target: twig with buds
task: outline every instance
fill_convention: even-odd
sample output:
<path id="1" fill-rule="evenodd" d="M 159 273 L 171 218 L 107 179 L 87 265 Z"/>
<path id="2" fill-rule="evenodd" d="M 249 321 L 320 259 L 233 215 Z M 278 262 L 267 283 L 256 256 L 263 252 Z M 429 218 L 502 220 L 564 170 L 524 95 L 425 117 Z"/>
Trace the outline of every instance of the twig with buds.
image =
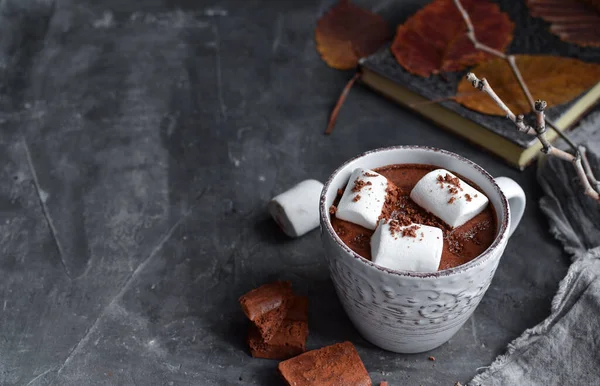
<path id="1" fill-rule="evenodd" d="M 467 35 L 473 44 L 475 48 L 483 51 L 507 61 L 518 83 L 525 94 L 531 107 L 535 113 L 536 117 L 534 126 L 526 124 L 523 115 L 515 115 L 496 93 L 485 78 L 481 79 L 471 72 L 467 73 L 467 78 L 475 88 L 485 93 L 506 113 L 506 117 L 511 120 L 519 131 L 536 136 L 542 145 L 542 151 L 548 155 L 557 157 L 573 164 L 579 179 L 586 195 L 600 202 L 600 183 L 595 177 L 588 161 L 585 147 L 575 145 L 566 135 L 556 128 L 554 123 L 546 118 L 544 111 L 547 106 L 547 102 L 540 100 L 534 100 L 515 62 L 514 56 L 505 54 L 478 41 L 475 34 L 473 25 L 468 14 L 459 0 L 453 0 L 467 27 Z M 551 145 L 546 136 L 546 123 L 574 149 L 575 155 L 566 152 Z"/>

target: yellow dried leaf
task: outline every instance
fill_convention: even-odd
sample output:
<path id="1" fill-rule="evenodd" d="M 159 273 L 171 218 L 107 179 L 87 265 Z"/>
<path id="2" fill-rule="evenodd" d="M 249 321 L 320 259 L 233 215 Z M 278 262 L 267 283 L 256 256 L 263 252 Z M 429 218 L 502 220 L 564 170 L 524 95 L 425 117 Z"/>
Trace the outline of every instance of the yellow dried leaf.
<path id="1" fill-rule="evenodd" d="M 593 63 L 589 63 L 576 59 L 563 57 L 536 55 L 515 55 L 516 63 L 533 97 L 545 100 L 550 107 L 562 104 L 570 101 L 589 89 L 600 81 L 600 65 Z M 498 95 L 515 114 L 525 114 L 532 111 L 526 97 L 505 60 L 501 59 L 494 59 L 474 67 L 471 71 L 480 78 L 486 78 L 491 86 Z M 455 100 L 470 109 L 486 114 L 504 116 L 503 111 L 489 98 L 483 96 L 478 91 L 474 93 L 471 83 L 464 78 L 459 84 Z"/>

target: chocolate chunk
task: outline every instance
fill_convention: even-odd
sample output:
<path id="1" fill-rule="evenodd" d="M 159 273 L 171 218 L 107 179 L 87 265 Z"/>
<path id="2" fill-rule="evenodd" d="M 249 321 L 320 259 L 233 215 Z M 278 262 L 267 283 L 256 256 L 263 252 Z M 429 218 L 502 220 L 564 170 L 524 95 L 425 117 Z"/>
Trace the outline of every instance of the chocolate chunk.
<path id="1" fill-rule="evenodd" d="M 288 281 L 278 281 L 266 284 L 252 290 L 240 297 L 239 301 L 245 314 L 251 321 L 255 321 L 259 317 L 281 306 L 286 300 L 290 300 L 292 297 L 291 283 Z"/>
<path id="2" fill-rule="evenodd" d="M 290 303 L 286 301 L 279 307 L 269 312 L 255 320 L 254 323 L 257 327 L 261 335 L 266 342 L 270 341 L 274 336 L 279 328 L 285 317 L 289 304 Z"/>
<path id="3" fill-rule="evenodd" d="M 295 296 L 287 313 L 286 318 L 287 320 L 298 321 L 302 321 L 306 322 L 308 319 L 308 298 L 305 296 Z"/>
<path id="4" fill-rule="evenodd" d="M 344 342 L 325 347 L 317 350 L 313 350 L 279 363 L 278 368 L 279 372 L 289 386 L 306 386 L 310 385 L 329 386 L 349 385 L 356 386 L 371 386 L 372 384 L 368 374 L 354 346 L 349 342 Z"/>
<path id="5" fill-rule="evenodd" d="M 274 336 L 285 317 L 293 297 L 290 281 L 279 281 L 277 282 L 269 283 L 250 291 L 239 299 L 242 309 L 246 316 L 255 324 L 264 340 L 267 342 Z"/>
<path id="6" fill-rule="evenodd" d="M 277 359 L 281 360 L 291 358 L 305 352 L 305 346 L 308 335 L 308 325 L 306 321 L 298 321 L 286 319 L 281 324 L 278 330 L 268 343 L 263 340 L 259 330 L 255 325 L 250 325 L 248 337 L 248 343 L 251 355 L 256 358 Z"/>

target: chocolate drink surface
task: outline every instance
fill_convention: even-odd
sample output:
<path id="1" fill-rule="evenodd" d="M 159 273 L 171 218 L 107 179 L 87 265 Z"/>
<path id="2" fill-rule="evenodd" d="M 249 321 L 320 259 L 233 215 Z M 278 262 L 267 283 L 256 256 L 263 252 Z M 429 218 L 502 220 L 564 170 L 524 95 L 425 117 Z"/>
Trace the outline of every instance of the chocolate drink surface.
<path id="1" fill-rule="evenodd" d="M 413 223 L 438 227 L 444 233 L 444 245 L 439 270 L 452 268 L 466 263 L 483 253 L 493 242 L 497 233 L 497 223 L 494 209 L 490 202 L 484 211 L 459 227 L 453 229 L 434 215 L 426 211 L 411 200 L 409 196 L 412 189 L 422 177 L 431 171 L 439 168 L 434 166 L 417 164 L 400 164 L 381 167 L 373 170 L 384 176 L 398 188 L 392 195 L 391 210 L 384 211 L 383 217 L 388 219 L 409 218 Z M 331 208 L 331 220 L 334 230 L 343 242 L 355 252 L 365 258 L 371 260 L 371 252 L 370 241 L 373 231 L 352 223 L 338 219 L 335 215 L 335 209 Z M 481 190 L 466 178 L 456 174 L 464 181 L 478 190 Z M 343 189 L 334 202 L 334 206 L 338 204 Z"/>

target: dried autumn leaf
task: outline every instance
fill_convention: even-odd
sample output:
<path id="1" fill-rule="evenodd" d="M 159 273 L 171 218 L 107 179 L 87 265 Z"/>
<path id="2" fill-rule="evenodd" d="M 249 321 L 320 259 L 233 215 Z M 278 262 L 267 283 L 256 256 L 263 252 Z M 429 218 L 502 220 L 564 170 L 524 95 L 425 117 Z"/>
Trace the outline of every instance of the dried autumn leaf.
<path id="1" fill-rule="evenodd" d="M 551 106 L 559 105 L 572 100 L 596 84 L 600 79 L 600 65 L 592 63 L 587 63 L 577 59 L 561 57 L 537 55 L 515 55 L 516 63 L 532 95 L 543 99 Z M 531 111 L 528 101 L 515 78 L 507 62 L 503 59 L 495 59 L 476 66 L 471 71 L 480 78 L 486 78 L 497 94 L 515 114 L 525 114 Z M 491 98 L 482 97 L 480 93 L 472 93 L 473 87 L 467 79 L 463 79 L 458 86 L 457 95 L 454 99 L 466 107 L 485 114 L 504 116 L 503 112 Z"/>
<path id="2" fill-rule="evenodd" d="M 341 0 L 318 20 L 315 33 L 316 47 L 323 60 L 331 67 L 344 70 L 355 68 L 360 58 L 367 56 L 374 52 L 387 40 L 391 37 L 391 31 L 387 23 L 382 17 L 354 5 L 345 0 Z"/>
<path id="3" fill-rule="evenodd" d="M 529 0 L 527 1 L 532 17 L 540 17 L 551 24 L 550 31 L 565 41 L 583 46 L 600 46 L 600 31 L 597 26 L 600 26 L 600 0 Z"/>
<path id="4" fill-rule="evenodd" d="M 425 77 L 442 72 L 463 70 L 467 67 L 485 61 L 493 56 L 475 48 L 466 35 L 466 25 L 461 15 L 452 0 L 436 0 L 417 12 L 403 24 L 399 26 L 391 50 L 401 66 L 411 73 Z M 514 27 L 507 14 L 501 12 L 497 5 L 486 0 L 461 0 L 462 4 L 472 20 L 477 38 L 480 42 L 500 51 L 504 52 L 512 40 L 512 34 Z"/>
<path id="5" fill-rule="evenodd" d="M 600 12 L 600 0 L 582 0 L 583 2 L 587 4 L 591 7 L 595 9 L 596 11 Z"/>

